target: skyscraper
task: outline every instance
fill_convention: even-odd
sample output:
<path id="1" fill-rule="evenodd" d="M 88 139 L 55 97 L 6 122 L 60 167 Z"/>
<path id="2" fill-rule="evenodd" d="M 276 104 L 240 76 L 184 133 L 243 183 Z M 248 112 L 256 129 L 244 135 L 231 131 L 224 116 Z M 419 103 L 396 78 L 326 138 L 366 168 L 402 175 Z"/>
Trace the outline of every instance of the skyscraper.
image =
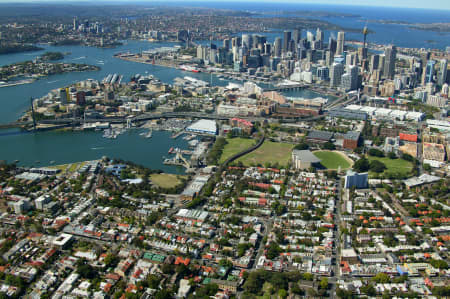
<path id="1" fill-rule="evenodd" d="M 317 28 L 316 33 L 316 40 L 321 41 L 325 40 L 324 39 L 324 32 L 319 29 L 321 28 Z"/>
<path id="2" fill-rule="evenodd" d="M 379 64 L 380 56 L 377 54 L 373 54 L 375 55 L 371 56 L 370 65 L 370 71 L 373 72 L 374 70 L 378 70 L 379 68 Z"/>
<path id="3" fill-rule="evenodd" d="M 352 65 L 347 67 L 347 71 L 346 72 L 341 78 L 341 87 L 346 91 L 354 90 L 357 88 L 358 82 L 358 67 L 354 65 Z"/>
<path id="4" fill-rule="evenodd" d="M 252 47 L 252 39 L 251 35 L 247 34 L 243 34 L 242 37 L 242 47 L 244 47 L 248 50 L 250 50 Z"/>
<path id="5" fill-rule="evenodd" d="M 391 79 L 393 79 L 395 74 L 395 69 L 396 51 L 396 47 L 393 45 L 389 45 L 385 50 L 385 59 L 384 63 L 383 74 L 386 78 Z"/>
<path id="6" fill-rule="evenodd" d="M 265 43 L 264 46 L 264 53 L 268 55 L 271 55 L 271 44 L 269 43 Z"/>
<path id="7" fill-rule="evenodd" d="M 289 44 L 291 40 L 291 32 L 289 31 L 284 31 L 283 48 L 283 52 L 287 52 L 289 49 Z"/>
<path id="8" fill-rule="evenodd" d="M 227 50 L 229 50 L 231 46 L 231 40 L 229 39 L 224 39 L 223 42 L 223 47 Z"/>
<path id="9" fill-rule="evenodd" d="M 334 54 L 336 53 L 337 47 L 337 43 L 335 39 L 331 37 L 329 39 L 328 45 L 328 49 Z"/>
<path id="10" fill-rule="evenodd" d="M 281 39 L 282 38 L 279 37 L 275 38 L 274 45 L 274 56 L 277 57 L 281 57 L 282 48 L 282 44 Z"/>
<path id="11" fill-rule="evenodd" d="M 337 55 L 341 55 L 344 51 L 345 37 L 345 32 L 341 31 L 339 33 L 338 31 L 337 42 L 337 46 L 336 53 Z"/>
<path id="12" fill-rule="evenodd" d="M 241 37 L 233 37 L 232 40 L 232 45 L 233 49 L 235 47 L 240 47 L 241 45 Z"/>
<path id="13" fill-rule="evenodd" d="M 315 46 L 314 44 L 315 49 L 323 49 L 324 39 L 324 33 L 318 28 L 317 28 L 315 40 Z"/>
<path id="14" fill-rule="evenodd" d="M 447 59 L 442 59 L 440 62 L 440 67 L 438 80 L 438 84 L 442 86 L 446 83 L 447 79 L 447 72 L 448 64 Z"/>
<path id="15" fill-rule="evenodd" d="M 340 86 L 342 74 L 344 73 L 344 65 L 340 63 L 333 63 L 333 64 L 330 71 L 330 87 L 332 88 Z"/>
<path id="16" fill-rule="evenodd" d="M 307 32 L 307 37 L 306 37 L 308 42 L 311 43 L 315 40 L 314 35 L 312 32 L 308 31 Z"/>
<path id="17" fill-rule="evenodd" d="M 296 45 L 298 44 L 301 38 L 301 30 L 297 29 L 295 29 L 292 34 L 292 38 Z"/>
<path id="18" fill-rule="evenodd" d="M 429 60 L 427 63 L 425 73 L 425 83 L 429 83 L 433 82 L 434 68 L 436 61 L 432 60 Z"/>
<path id="19" fill-rule="evenodd" d="M 78 22 L 76 16 L 73 20 L 73 29 L 75 32 L 78 28 Z"/>

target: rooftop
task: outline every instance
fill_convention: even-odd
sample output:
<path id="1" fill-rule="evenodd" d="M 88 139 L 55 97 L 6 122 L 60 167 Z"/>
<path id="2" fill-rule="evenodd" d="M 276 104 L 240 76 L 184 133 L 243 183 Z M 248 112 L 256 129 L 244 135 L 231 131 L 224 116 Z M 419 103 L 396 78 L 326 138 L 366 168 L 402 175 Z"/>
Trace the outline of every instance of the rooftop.
<path id="1" fill-rule="evenodd" d="M 333 137 L 333 133 L 332 132 L 322 131 L 312 131 L 308 134 L 308 138 L 314 139 L 318 139 L 321 140 L 328 141 Z"/>
<path id="2" fill-rule="evenodd" d="M 315 163 L 319 163 L 321 160 L 314 155 L 310 150 L 293 150 L 292 154 L 295 158 L 296 159 L 307 162 Z"/>

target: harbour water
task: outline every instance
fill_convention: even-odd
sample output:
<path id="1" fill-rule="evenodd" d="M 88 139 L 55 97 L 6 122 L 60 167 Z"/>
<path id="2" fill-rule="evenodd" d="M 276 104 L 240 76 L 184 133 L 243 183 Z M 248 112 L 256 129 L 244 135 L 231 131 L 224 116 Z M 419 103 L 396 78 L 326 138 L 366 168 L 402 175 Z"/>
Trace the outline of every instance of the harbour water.
<path id="1" fill-rule="evenodd" d="M 118 158 L 155 169 L 159 169 L 169 173 L 184 174 L 184 167 L 164 165 L 163 161 L 164 157 L 168 157 L 168 151 L 171 147 L 188 148 L 188 142 L 180 137 L 176 139 L 169 138 L 173 133 L 166 131 L 153 131 L 151 139 L 139 135 L 143 130 L 134 129 L 121 134 L 115 139 L 102 138 L 102 131 L 67 132 L 63 131 L 50 131 L 34 133 L 15 134 L 0 136 L 0 141 L 2 145 L 0 149 L 0 160 L 14 161 L 19 160 L 19 165 L 36 167 L 49 166 L 52 161 L 55 165 L 88 160 L 100 159 L 104 156 L 111 158 Z"/>
<path id="2" fill-rule="evenodd" d="M 172 173 L 181 173 L 185 170 L 180 167 L 163 165 L 163 158 L 170 147 L 187 148 L 187 142 L 181 138 L 175 140 L 170 138 L 171 132 L 154 132 L 152 138 L 144 138 L 134 131 L 123 134 L 116 139 L 110 139 L 102 138 L 102 132 L 86 132 L 54 131 L 31 133 L 21 133 L 18 129 L 0 130 L 0 160 L 12 161 L 19 160 L 19 164 L 25 166 L 44 166 L 53 161 L 57 164 L 87 160 L 97 159 L 105 156 L 127 160 L 155 169 L 159 169 Z M 51 90 L 82 80 L 90 78 L 100 80 L 112 73 L 121 73 L 124 77 L 123 81 L 128 82 L 131 76 L 137 73 L 144 74 L 151 74 L 163 81 L 171 84 L 176 77 L 189 76 L 209 82 L 211 78 L 210 74 L 186 72 L 176 69 L 121 60 L 113 57 L 116 52 L 136 52 L 153 48 L 176 45 L 173 43 L 151 43 L 143 41 L 128 41 L 122 46 L 112 49 L 102 49 L 78 46 L 58 47 L 46 46 L 44 51 L 0 56 L 0 65 L 33 59 L 46 51 L 70 52 L 63 61 L 98 65 L 102 70 L 94 72 L 67 73 L 40 79 L 30 84 L 0 88 L 0 123 L 15 121 L 30 106 L 30 97 L 40 97 L 46 94 Z M 212 79 L 212 85 L 224 86 L 233 81 L 225 79 L 220 80 L 213 74 Z M 317 97 L 317 94 L 303 90 L 289 96 Z"/>
<path id="3" fill-rule="evenodd" d="M 64 132 L 56 131 L 32 133 L 22 133 L 17 130 L 0 130 L 0 160 L 14 161 L 19 159 L 20 165 L 31 166 L 47 166 L 52 160 L 56 164 L 95 159 L 105 156 L 127 160 L 155 169 L 160 169 L 173 173 L 183 173 L 183 168 L 163 164 L 163 157 L 167 155 L 167 150 L 171 147 L 187 148 L 187 142 L 181 138 L 175 140 L 170 138 L 171 132 L 154 132 L 152 138 L 144 138 L 136 131 L 130 131 L 114 139 L 102 138 L 102 132 Z M 79 46 L 66 46 L 56 47 L 43 45 L 44 50 L 36 52 L 0 55 L 0 66 L 22 61 L 31 60 L 47 51 L 70 52 L 62 61 L 91 64 L 101 66 L 101 71 L 60 74 L 41 79 L 29 84 L 0 88 L 0 124 L 16 120 L 30 106 L 30 97 L 40 97 L 52 90 L 82 80 L 90 78 L 100 80 L 112 73 L 121 73 L 124 77 L 124 82 L 128 82 L 131 76 L 137 73 L 150 74 L 169 84 L 177 77 L 189 76 L 206 81 L 212 80 L 212 85 L 225 86 L 230 80 L 221 80 L 208 74 L 187 72 L 176 69 L 121 60 L 112 56 L 119 52 L 129 52 L 133 53 L 154 48 L 177 45 L 173 43 L 151 43 L 143 41 L 126 41 L 123 45 L 112 49 L 103 49 Z M 282 7 L 278 6 L 259 6 L 260 11 L 279 10 L 323 10 L 361 14 L 359 18 L 325 18 L 325 20 L 346 27 L 364 26 L 365 19 L 390 19 L 428 22 L 441 21 L 449 16 L 448 12 L 399 10 L 395 8 L 389 16 L 385 14 L 386 10 L 378 8 L 338 8 L 331 5 L 306 5 L 286 4 Z M 370 41 L 381 43 L 394 43 L 400 46 L 413 47 L 430 47 L 443 48 L 449 44 L 449 33 L 439 33 L 408 29 L 407 26 L 369 23 L 369 27 L 376 32 L 368 36 Z M 286 93 L 286 96 L 312 98 L 322 95 L 308 90 Z M 350 33 L 347 38 L 361 39 L 360 34 Z M 272 41 L 275 35 L 280 34 L 268 33 L 268 40 Z M 251 10 L 249 3 L 240 8 Z M 438 44 L 429 44 L 430 39 L 436 40 Z M 335 33 L 326 31 L 327 36 Z"/>

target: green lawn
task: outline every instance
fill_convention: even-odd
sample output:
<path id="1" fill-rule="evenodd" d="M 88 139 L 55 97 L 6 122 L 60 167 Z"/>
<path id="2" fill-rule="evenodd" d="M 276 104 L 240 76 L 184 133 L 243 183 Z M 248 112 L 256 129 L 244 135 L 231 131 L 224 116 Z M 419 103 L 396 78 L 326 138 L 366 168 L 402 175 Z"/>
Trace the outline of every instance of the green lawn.
<path id="1" fill-rule="evenodd" d="M 368 156 L 369 161 L 376 160 L 378 160 L 385 164 L 387 168 L 384 172 L 383 174 L 392 173 L 397 173 L 405 176 L 411 173 L 413 167 L 412 163 L 399 158 L 395 159 L 391 159 L 387 157 L 381 157 L 383 158 L 378 157 Z M 370 174 L 375 174 L 371 172 Z"/>
<path id="2" fill-rule="evenodd" d="M 265 141 L 259 148 L 252 152 L 238 159 L 237 162 L 241 161 L 244 165 L 249 166 L 260 164 L 264 167 L 266 163 L 274 164 L 277 163 L 281 166 L 287 166 L 291 159 L 291 155 L 294 145 L 285 143 L 280 143 Z"/>
<path id="3" fill-rule="evenodd" d="M 252 139 L 244 138 L 230 138 L 232 139 L 227 138 L 226 141 L 228 142 L 225 146 L 222 154 L 219 161 L 220 164 L 224 162 L 227 159 L 238 153 L 239 153 L 249 148 L 256 143 L 256 140 Z"/>
<path id="4" fill-rule="evenodd" d="M 49 168 L 58 169 L 62 171 L 60 172 L 64 174 L 67 173 L 72 173 L 74 172 L 83 166 L 87 162 L 76 162 L 74 163 L 64 164 L 58 165 L 48 166 Z"/>
<path id="5" fill-rule="evenodd" d="M 347 169 L 351 166 L 350 162 L 345 159 L 341 154 L 335 152 L 329 151 L 316 151 L 315 150 L 314 155 L 320 159 L 321 159 L 321 163 L 325 168 L 330 169 L 337 170 L 340 166 L 342 170 Z"/>
<path id="6" fill-rule="evenodd" d="M 180 175 L 162 173 L 160 174 L 152 174 L 150 177 L 150 181 L 151 179 L 152 183 L 162 188 L 170 188 L 175 187 L 180 184 L 181 184 Z"/>

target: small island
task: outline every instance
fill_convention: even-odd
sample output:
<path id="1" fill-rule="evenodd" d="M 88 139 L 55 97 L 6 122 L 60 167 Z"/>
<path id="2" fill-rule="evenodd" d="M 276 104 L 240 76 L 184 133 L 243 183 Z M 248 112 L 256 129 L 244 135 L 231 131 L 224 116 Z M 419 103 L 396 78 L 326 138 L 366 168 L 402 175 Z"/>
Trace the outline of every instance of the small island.
<path id="1" fill-rule="evenodd" d="M 44 61 L 51 61 L 62 60 L 64 57 L 65 56 L 64 53 L 58 52 L 46 52 L 39 58 Z"/>
<path id="2" fill-rule="evenodd" d="M 45 77 L 51 75 L 72 72 L 97 71 L 101 69 L 97 66 L 84 64 L 68 63 L 53 63 L 47 62 L 41 58 L 33 61 L 28 61 L 16 63 L 4 66 L 0 68 L 0 80 L 7 84 L 10 83 L 15 83 L 18 79 L 29 78 L 34 78 Z M 26 83 L 33 82 L 31 81 Z"/>

